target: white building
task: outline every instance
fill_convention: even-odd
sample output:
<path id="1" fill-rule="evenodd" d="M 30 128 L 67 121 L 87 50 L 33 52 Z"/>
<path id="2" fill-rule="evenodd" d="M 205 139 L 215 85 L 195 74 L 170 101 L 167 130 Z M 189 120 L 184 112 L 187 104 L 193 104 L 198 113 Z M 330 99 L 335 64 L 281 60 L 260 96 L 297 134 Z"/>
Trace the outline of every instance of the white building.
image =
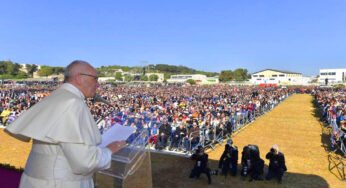
<path id="1" fill-rule="evenodd" d="M 205 80 L 204 78 L 200 84 L 203 85 L 218 84 L 219 82 L 219 78 L 217 77 L 207 77 Z"/>
<path id="2" fill-rule="evenodd" d="M 191 75 L 171 75 L 171 78 L 166 80 L 169 83 L 183 83 L 190 79 L 194 80 L 196 83 L 197 84 L 215 84 L 219 83 L 219 81 L 217 77 L 207 77 L 206 75 L 198 74 L 193 74 Z"/>
<path id="3" fill-rule="evenodd" d="M 272 85 L 304 85 L 308 84 L 311 80 L 311 78 L 307 77 L 303 77 L 301 73 L 286 71 L 271 69 L 265 69 L 251 74 L 251 78 L 250 82 L 256 85 L 261 85 L 265 84 Z"/>
<path id="4" fill-rule="evenodd" d="M 322 85 L 336 84 L 341 83 L 345 83 L 346 81 L 346 68 L 341 68 L 339 69 L 320 69 L 319 83 Z"/>
<path id="5" fill-rule="evenodd" d="M 115 77 L 100 77 L 98 78 L 98 82 L 101 82 L 99 83 L 104 82 L 111 81 L 115 81 Z"/>
<path id="6" fill-rule="evenodd" d="M 24 72 L 27 73 L 28 73 L 27 66 L 27 64 L 21 64 L 20 63 L 21 67 L 19 70 Z M 37 70 L 41 69 L 41 66 L 34 64 L 37 66 Z M 37 71 L 36 70 L 36 72 L 37 72 Z"/>
<path id="7" fill-rule="evenodd" d="M 19 70 L 23 72 L 28 73 L 26 66 L 26 64 L 20 64 L 21 66 Z"/>

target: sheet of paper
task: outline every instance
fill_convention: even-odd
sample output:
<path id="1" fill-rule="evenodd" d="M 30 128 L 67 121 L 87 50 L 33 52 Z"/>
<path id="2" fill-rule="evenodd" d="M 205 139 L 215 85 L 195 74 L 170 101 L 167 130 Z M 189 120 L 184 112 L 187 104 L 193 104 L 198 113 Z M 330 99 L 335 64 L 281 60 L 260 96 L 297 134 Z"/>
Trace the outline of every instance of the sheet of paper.
<path id="1" fill-rule="evenodd" d="M 102 136 L 102 141 L 100 145 L 98 146 L 102 147 L 106 147 L 109 144 L 115 141 L 117 141 L 126 140 L 133 132 L 134 134 L 135 129 L 134 127 L 117 125 L 115 125 L 108 129 Z"/>

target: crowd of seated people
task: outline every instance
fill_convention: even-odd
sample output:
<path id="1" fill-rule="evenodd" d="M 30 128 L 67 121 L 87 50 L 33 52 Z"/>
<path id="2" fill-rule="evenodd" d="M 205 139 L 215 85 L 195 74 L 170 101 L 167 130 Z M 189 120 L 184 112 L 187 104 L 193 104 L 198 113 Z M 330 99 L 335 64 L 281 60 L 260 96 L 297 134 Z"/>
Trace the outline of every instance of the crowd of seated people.
<path id="1" fill-rule="evenodd" d="M 214 86 L 190 86 L 186 87 L 168 86 L 144 87 L 134 87 L 122 86 L 114 87 L 106 86 L 99 92 L 102 97 L 110 102 L 115 108 L 114 112 L 104 118 L 101 129 L 106 129 L 108 127 L 118 123 L 124 125 L 135 126 L 138 131 L 144 130 L 148 131 L 149 144 L 158 150 L 190 151 L 200 145 L 205 146 L 212 146 L 216 142 L 229 137 L 232 133 L 246 124 L 254 120 L 258 116 L 273 108 L 277 104 L 288 96 L 290 92 L 288 89 L 275 88 L 243 87 L 233 87 L 226 85 L 216 85 Z M 93 105 L 90 101 L 91 110 L 96 119 L 102 114 L 107 113 L 107 105 L 98 103 Z"/>
<path id="2" fill-rule="evenodd" d="M 225 138 L 230 137 L 232 133 L 248 123 L 254 121 L 256 117 L 271 109 L 281 101 L 285 99 L 293 90 L 285 88 L 275 87 L 262 88 L 254 86 L 232 86 L 226 85 L 202 86 L 176 86 L 158 85 L 151 87 L 142 86 L 133 87 L 125 85 L 117 86 L 116 87 L 108 84 L 101 84 L 98 92 L 103 98 L 111 103 L 112 107 L 102 103 L 96 103 L 91 100 L 87 101 L 95 120 L 100 120 L 98 124 L 101 133 L 110 127 L 117 124 L 135 127 L 137 131 L 147 131 L 149 143 L 154 148 L 161 150 L 190 151 L 200 145 L 204 147 L 213 147 L 214 144 Z M 56 82 L 50 83 L 36 83 L 32 83 L 1 85 L 0 97 L 1 95 L 0 112 L 2 125 L 9 124 L 24 111 L 26 110 L 49 94 L 54 89 L 60 85 Z"/>
<path id="3" fill-rule="evenodd" d="M 340 150 L 346 157 L 346 122 L 345 118 L 346 108 L 346 97 L 344 89 L 321 88 L 317 88 L 313 93 L 318 104 L 322 108 L 322 113 L 321 120 L 327 124 L 331 129 L 331 150 Z"/>

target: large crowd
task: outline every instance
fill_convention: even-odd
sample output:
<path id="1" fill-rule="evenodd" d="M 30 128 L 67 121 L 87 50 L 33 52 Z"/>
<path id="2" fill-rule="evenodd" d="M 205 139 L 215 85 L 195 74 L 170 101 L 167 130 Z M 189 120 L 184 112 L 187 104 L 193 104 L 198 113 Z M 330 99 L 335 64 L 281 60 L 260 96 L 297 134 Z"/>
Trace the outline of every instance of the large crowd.
<path id="1" fill-rule="evenodd" d="M 54 89 L 56 88 L 58 84 L 53 82 L 28 82 L 25 84 L 19 84 L 11 82 L 7 84 L 1 84 L 0 87 L 0 125 L 4 126 L 9 124 L 15 120 L 21 113 L 25 111 L 45 97 Z"/>
<path id="2" fill-rule="evenodd" d="M 346 97 L 344 89 L 321 88 L 315 90 L 314 93 L 316 100 L 318 104 L 322 109 L 322 113 L 321 120 L 327 124 L 331 129 L 331 149 L 341 151 L 346 157 L 346 122 L 345 118 L 346 112 Z"/>
<path id="3" fill-rule="evenodd" d="M 272 87 L 240 86 L 219 85 L 207 86 L 161 85 L 150 86 L 144 85 L 121 85 L 101 84 L 97 92 L 99 97 L 86 100 L 92 115 L 97 123 L 98 128 L 102 134 L 114 126 L 131 126 L 135 131 L 126 141 L 156 150 L 179 153 L 189 153 L 197 162 L 189 177 L 199 177 L 200 173 L 207 173 L 209 183 L 211 183 L 210 175 L 219 173 L 208 168 L 202 168 L 196 164 L 207 163 L 208 157 L 203 151 L 208 147 L 213 149 L 214 145 L 225 140 L 229 141 L 233 133 L 253 121 L 259 116 L 270 110 L 293 93 L 299 93 L 307 91 L 300 88 Z M 29 82 L 20 84 L 14 83 L 0 85 L 0 126 L 7 126 L 24 112 L 47 96 L 62 84 L 55 82 Z M 333 149 L 338 149 L 346 155 L 346 122 L 345 118 L 346 108 L 346 101 L 345 90 L 338 90 L 318 88 L 307 88 L 312 93 L 323 112 L 321 118 L 332 129 L 331 140 Z M 259 156 L 259 151 L 257 145 L 249 145 L 244 147 L 242 153 L 240 174 L 245 177 L 249 175 L 251 180 L 262 180 L 264 162 Z M 279 152 L 278 146 L 274 145 L 265 157 L 270 161 L 269 169 L 266 179 L 270 180 L 276 173 L 279 183 L 286 169 L 283 154 Z M 235 176 L 237 172 L 238 150 L 232 143 L 227 142 L 225 150 L 220 159 L 219 166 L 223 175 L 230 173 Z M 274 166 L 279 162 L 279 167 Z"/>
<path id="4" fill-rule="evenodd" d="M 159 150 L 163 149 L 189 151 L 199 145 L 212 147 L 212 143 L 228 137 L 235 131 L 253 120 L 258 116 L 271 109 L 277 104 L 288 96 L 288 90 L 279 88 L 237 87 L 232 87 L 225 85 L 219 85 L 215 86 L 190 86 L 186 87 L 170 86 L 142 87 L 129 87 L 125 86 L 111 87 L 106 86 L 100 91 L 100 95 L 111 103 L 115 108 L 114 112 L 105 117 L 100 129 L 106 129 L 116 123 L 134 126 L 139 132 L 143 129 L 148 130 L 149 140 L 150 144 Z M 91 109 L 96 119 L 107 113 L 109 106 L 102 104 L 91 105 Z"/>
<path id="5" fill-rule="evenodd" d="M 111 104 L 100 103 L 89 99 L 87 102 L 92 114 L 97 122 L 101 133 L 115 125 L 133 126 L 136 131 L 129 139 L 129 141 L 133 140 L 141 131 L 146 131 L 150 147 L 160 150 L 172 150 L 186 152 L 191 151 L 198 146 L 210 147 L 226 138 L 230 137 L 233 132 L 241 128 L 245 125 L 255 120 L 256 117 L 265 113 L 287 97 L 293 91 L 287 88 L 273 87 L 263 88 L 252 86 L 242 86 L 238 87 L 226 85 L 204 86 L 171 86 L 164 85 L 148 87 L 144 85 L 129 86 L 125 85 L 115 86 L 108 84 L 101 84 L 98 92 L 100 96 Z M 25 111 L 48 95 L 61 84 L 54 82 L 28 82 L 19 84 L 17 83 L 2 85 L 0 93 L 1 98 L 0 107 L 0 115 L 2 125 L 5 126 L 13 121 L 24 111 Z"/>

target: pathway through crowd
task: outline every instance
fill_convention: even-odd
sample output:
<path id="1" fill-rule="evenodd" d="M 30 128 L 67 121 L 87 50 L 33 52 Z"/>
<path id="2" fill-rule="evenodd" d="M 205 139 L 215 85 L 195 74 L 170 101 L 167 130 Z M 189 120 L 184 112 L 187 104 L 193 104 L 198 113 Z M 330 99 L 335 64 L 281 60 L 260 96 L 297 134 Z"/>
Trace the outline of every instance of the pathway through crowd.
<path id="1" fill-rule="evenodd" d="M 240 165 L 238 165 L 238 175 L 235 177 L 212 176 L 213 185 L 207 185 L 207 179 L 203 173 L 198 180 L 188 178 L 190 171 L 193 166 L 194 162 L 189 159 L 157 154 L 152 154 L 152 161 L 153 183 L 154 187 L 235 187 L 258 188 L 279 187 L 320 188 L 333 187 L 337 188 L 346 187 L 346 183 L 341 181 L 328 170 L 328 153 L 325 148 L 329 138 L 327 130 L 322 131 L 322 127 L 319 121 L 319 117 L 315 113 L 315 109 L 312 102 L 313 96 L 306 94 L 295 94 L 290 97 L 280 104 L 273 110 L 262 116 L 233 137 L 234 144 L 238 146 L 239 152 L 239 157 L 238 164 L 240 163 L 242 148 L 248 144 L 254 144 L 259 146 L 261 158 L 265 160 L 265 173 L 270 162 L 264 157 L 273 144 L 278 144 L 281 150 L 285 155 L 288 171 L 285 173 L 282 184 L 278 184 L 275 180 L 269 181 L 254 181 L 250 182 L 240 177 L 239 173 L 240 169 Z M 208 152 L 209 158 L 210 168 L 214 170 L 218 168 L 218 161 L 224 149 L 224 145 L 220 145 L 213 151 Z"/>
<path id="2" fill-rule="evenodd" d="M 290 97 L 272 111 L 265 115 L 259 118 L 252 124 L 238 134 L 234 136 L 233 140 L 235 145 L 237 145 L 240 153 L 243 147 L 248 144 L 254 144 L 259 146 L 261 156 L 265 161 L 268 167 L 269 161 L 265 159 L 265 155 L 270 149 L 273 144 L 278 144 L 280 149 L 285 155 L 288 173 L 285 173 L 283 186 L 294 187 L 346 187 L 346 183 L 339 180 L 332 174 L 328 171 L 328 164 L 327 153 L 325 149 L 325 144 L 322 138 L 322 128 L 317 116 L 315 116 L 315 110 L 312 102 L 313 96 L 305 94 L 297 94 Z M 209 153 L 210 159 L 218 160 L 224 148 L 223 146 L 214 151 Z M 325 134 L 324 138 L 328 138 Z"/>

